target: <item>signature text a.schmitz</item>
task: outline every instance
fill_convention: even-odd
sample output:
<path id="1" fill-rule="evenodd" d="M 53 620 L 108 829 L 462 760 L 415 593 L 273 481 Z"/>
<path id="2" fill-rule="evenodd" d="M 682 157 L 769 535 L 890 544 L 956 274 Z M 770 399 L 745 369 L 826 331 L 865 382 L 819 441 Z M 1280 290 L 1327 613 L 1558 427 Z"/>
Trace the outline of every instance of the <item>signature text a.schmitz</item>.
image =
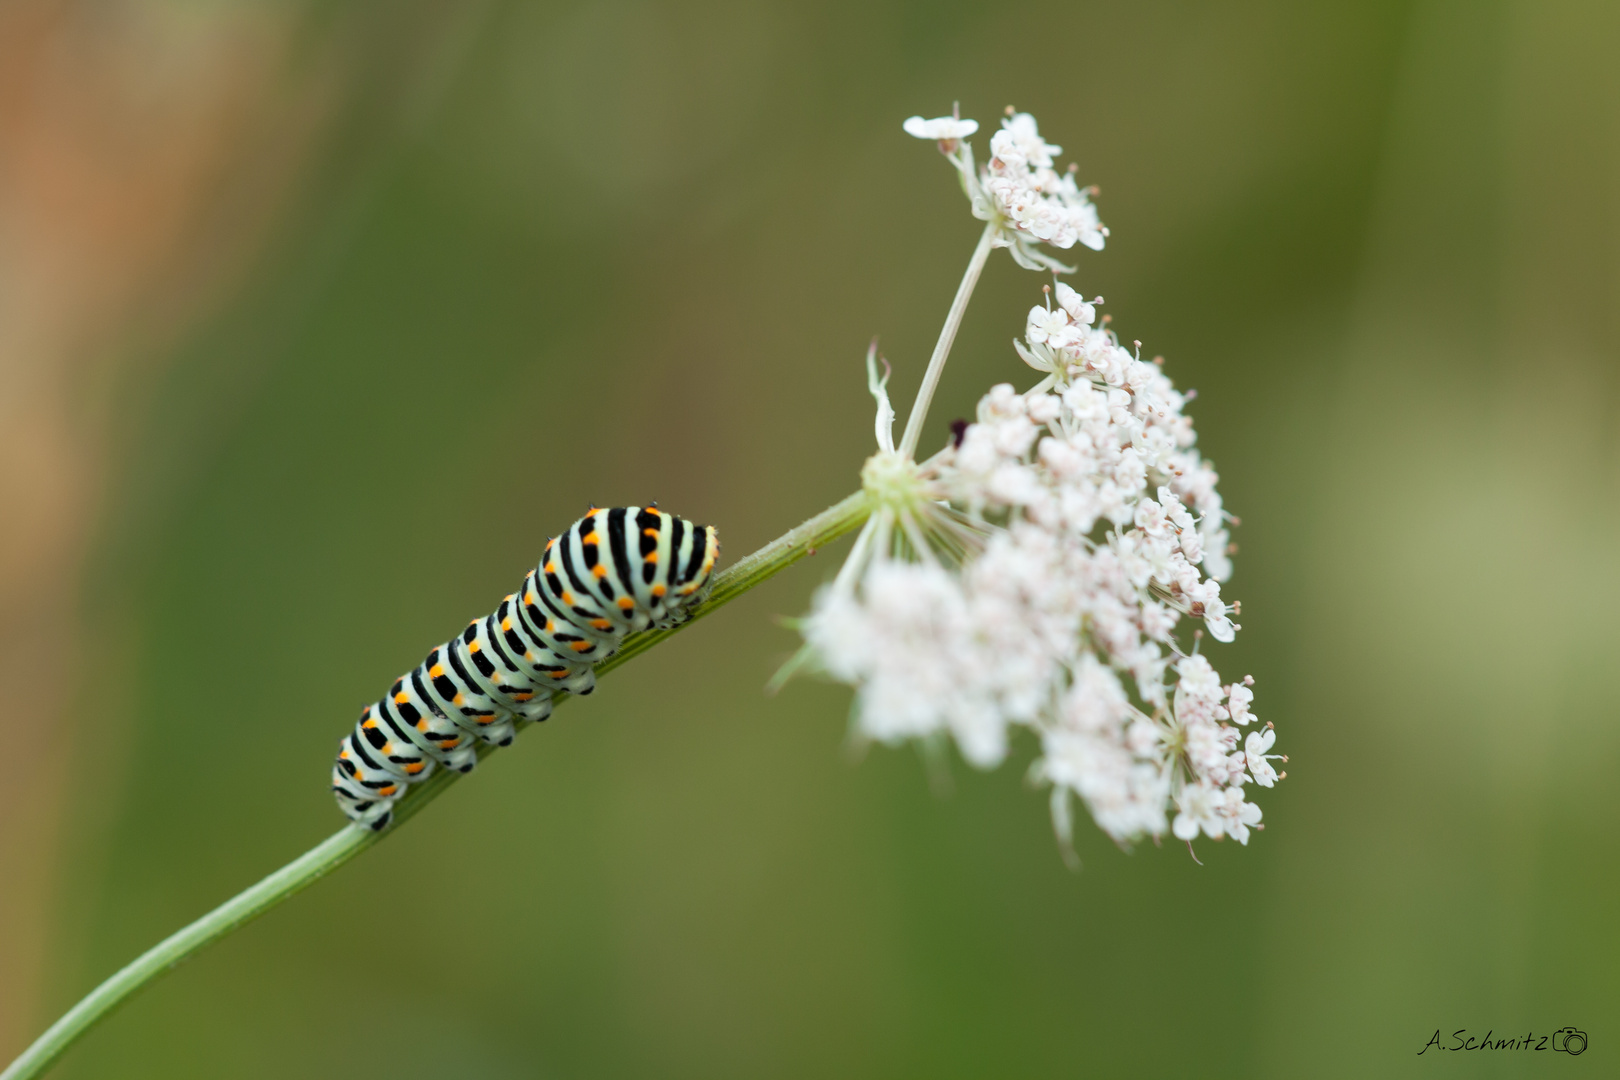
<path id="1" fill-rule="evenodd" d="M 1532 1031 L 1519 1035 L 1498 1035 L 1493 1028 L 1481 1036 L 1470 1034 L 1469 1029 L 1458 1029 L 1445 1039 L 1438 1028 L 1418 1053 L 1419 1057 L 1430 1051 L 1465 1051 L 1488 1050 L 1523 1051 L 1551 1051 L 1579 1055 L 1587 1048 L 1587 1033 L 1570 1025 L 1550 1033 L 1538 1034 Z"/>

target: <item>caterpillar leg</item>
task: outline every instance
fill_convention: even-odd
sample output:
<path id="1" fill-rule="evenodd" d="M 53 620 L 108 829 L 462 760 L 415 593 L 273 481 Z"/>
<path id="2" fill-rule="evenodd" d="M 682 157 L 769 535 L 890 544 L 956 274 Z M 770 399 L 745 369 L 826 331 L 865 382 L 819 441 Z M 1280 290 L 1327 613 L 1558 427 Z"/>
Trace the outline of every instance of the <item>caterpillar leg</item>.
<path id="1" fill-rule="evenodd" d="M 485 743 L 500 747 L 509 746 L 515 737 L 517 731 L 531 723 L 544 722 L 552 713 L 552 704 L 549 692 L 542 690 L 527 702 L 518 702 L 511 712 L 503 711 L 481 725 L 478 735 Z"/>
<path id="2" fill-rule="evenodd" d="M 562 687 L 577 696 L 587 696 L 595 691 L 597 683 L 595 672 L 592 668 L 585 668 L 574 673 L 567 679 L 561 681 Z"/>
<path id="3" fill-rule="evenodd" d="M 332 773 L 332 789 L 339 806 L 349 818 L 359 824 L 366 825 L 378 830 L 386 827 L 390 820 L 394 797 L 382 797 L 377 793 L 367 789 L 341 767 L 344 759 L 340 758 Z"/>

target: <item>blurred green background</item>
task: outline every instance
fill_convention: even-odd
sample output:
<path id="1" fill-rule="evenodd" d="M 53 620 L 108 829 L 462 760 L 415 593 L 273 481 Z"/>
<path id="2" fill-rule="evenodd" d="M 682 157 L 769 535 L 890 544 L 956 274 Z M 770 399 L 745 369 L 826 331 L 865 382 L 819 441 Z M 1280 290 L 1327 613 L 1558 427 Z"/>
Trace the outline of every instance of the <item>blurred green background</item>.
<path id="1" fill-rule="evenodd" d="M 253 110 L 224 125 L 251 147 L 265 115 L 308 115 L 281 171 L 240 168 L 198 232 L 265 219 L 224 269 L 180 275 L 166 332 L 130 314 L 98 349 L 106 466 L 72 582 L 81 630 L 50 756 L 62 765 L 62 818 L 47 852 L 0 887 L 41 892 L 40 964 L 5 1030 L 7 1059 L 62 1009 L 143 948 L 326 836 L 342 822 L 325 788 L 330 753 L 363 701 L 516 582 L 546 536 L 595 503 L 650 501 L 718 527 L 733 559 L 854 489 L 872 434 L 860 357 L 876 332 L 908 403 L 977 232 L 945 163 L 898 124 L 961 106 L 988 126 L 1008 102 L 1031 111 L 1092 183 L 1113 238 L 1072 279 L 1199 396 L 1191 410 L 1241 527 L 1235 580 L 1246 630 L 1214 658 L 1224 675 L 1257 677 L 1256 708 L 1292 759 L 1255 842 L 1119 850 L 1085 824 L 1074 875 L 1055 852 L 1043 795 L 1022 783 L 1031 745 L 994 774 L 953 765 L 954 791 L 936 796 L 911 752 L 846 752 L 847 689 L 809 682 L 762 692 L 796 638 L 772 619 L 801 612 L 844 548 L 801 566 L 605 681 L 374 851 L 159 983 L 73 1050 L 62 1077 L 1481 1076 L 1613 1068 L 1620 997 L 1616 663 L 1620 247 L 1620 9 L 1604 3 L 655 3 L 418 3 L 266 7 L 243 33 L 273 42 Z M 925 443 L 997 380 L 1032 381 L 1009 347 L 1042 279 L 997 256 L 970 308 Z M 203 45 L 221 6 L 80 5 L 149 67 L 135 23 Z M 1591 1035 L 1582 1059 L 1532 1052 L 1417 1054 L 1434 1031 L 1547 1032 L 1572 1023 Z"/>

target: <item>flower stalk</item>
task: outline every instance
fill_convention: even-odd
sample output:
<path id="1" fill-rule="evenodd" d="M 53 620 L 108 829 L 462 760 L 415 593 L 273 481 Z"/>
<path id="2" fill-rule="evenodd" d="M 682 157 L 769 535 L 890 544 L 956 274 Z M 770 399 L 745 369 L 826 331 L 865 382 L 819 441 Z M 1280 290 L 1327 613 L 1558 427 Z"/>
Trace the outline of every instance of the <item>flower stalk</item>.
<path id="1" fill-rule="evenodd" d="M 985 226 L 953 301 L 907 421 L 898 452 L 907 459 L 914 456 L 926 415 L 969 301 L 1000 230 L 1000 220 L 991 220 Z"/>
<path id="2" fill-rule="evenodd" d="M 441 770 L 428 780 L 411 788 L 396 804 L 394 825 L 380 833 L 359 825 L 348 825 L 303 855 L 157 944 L 97 987 L 56 1022 L 0 1074 L 0 1080 L 27 1080 L 40 1075 L 85 1033 L 139 991 L 208 946 L 229 935 L 389 836 L 463 775 L 452 770 Z M 864 492 L 856 492 L 718 573 L 708 601 L 680 626 L 646 632 L 629 638 L 619 652 L 596 667 L 599 675 L 616 668 L 861 525 L 870 513 L 870 499 Z M 557 693 L 553 705 L 560 705 L 570 695 Z M 480 757 L 494 748 L 481 746 Z"/>

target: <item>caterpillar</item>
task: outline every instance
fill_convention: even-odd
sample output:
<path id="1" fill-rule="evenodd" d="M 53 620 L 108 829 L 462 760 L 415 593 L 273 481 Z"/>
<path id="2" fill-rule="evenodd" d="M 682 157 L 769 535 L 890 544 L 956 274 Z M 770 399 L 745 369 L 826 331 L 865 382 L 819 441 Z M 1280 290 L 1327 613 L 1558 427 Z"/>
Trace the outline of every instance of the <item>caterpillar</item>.
<path id="1" fill-rule="evenodd" d="M 332 788 L 340 808 L 354 821 L 380 831 L 391 823 L 394 804 L 410 784 L 427 779 L 437 766 L 468 773 L 477 764 L 477 743 L 508 746 L 521 726 L 548 718 L 555 689 L 585 696 L 595 689 L 595 665 L 614 654 L 630 633 L 683 623 L 708 594 L 719 549 L 717 530 L 650 508 L 631 507 L 593 509 L 559 536 L 548 540 L 540 563 L 492 614 L 471 622 L 461 634 L 432 650 L 421 664 L 395 681 L 387 694 L 363 710 L 353 732 L 343 738 L 332 773 Z"/>

